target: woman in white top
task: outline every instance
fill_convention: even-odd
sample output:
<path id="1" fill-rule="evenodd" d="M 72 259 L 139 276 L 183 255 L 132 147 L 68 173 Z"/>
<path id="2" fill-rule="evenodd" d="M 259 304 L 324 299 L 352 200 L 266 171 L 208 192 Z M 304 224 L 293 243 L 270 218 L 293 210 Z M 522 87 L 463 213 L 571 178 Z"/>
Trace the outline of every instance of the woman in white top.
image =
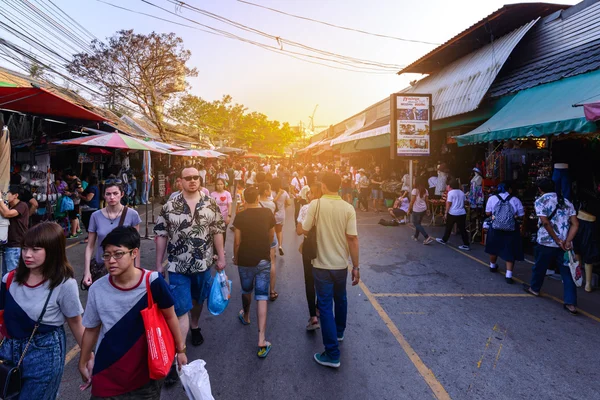
<path id="1" fill-rule="evenodd" d="M 262 182 L 258 185 L 259 197 L 259 206 L 270 209 L 275 216 L 276 213 L 276 205 L 271 196 L 272 192 L 270 183 L 266 182 Z M 278 246 L 278 242 L 277 235 L 275 235 L 273 243 L 271 244 L 270 253 L 271 264 L 270 275 L 270 292 L 269 299 L 274 302 L 277 298 L 279 294 L 275 291 L 276 275 L 276 254 L 275 250 Z"/>
<path id="2" fill-rule="evenodd" d="M 438 178 L 436 184 L 435 195 L 441 197 L 446 190 L 447 186 L 448 175 L 449 171 L 446 165 L 447 164 L 441 164 L 438 168 Z"/>
<path id="3" fill-rule="evenodd" d="M 443 238 L 436 239 L 439 244 L 447 244 L 454 225 L 456 224 L 463 241 L 463 245 L 460 245 L 458 248 L 465 251 L 470 251 L 470 238 L 466 231 L 466 210 L 464 205 L 466 197 L 463 191 L 459 189 L 459 183 L 457 179 L 453 179 L 450 183 L 450 189 L 446 202 L 446 210 L 445 214 L 446 228 Z"/>
<path id="4" fill-rule="evenodd" d="M 424 215 L 429 213 L 427 201 L 428 201 L 428 194 L 425 182 L 420 179 L 417 183 L 416 187 L 411 194 L 411 202 L 409 208 L 409 213 L 412 214 L 412 221 L 415 227 L 415 233 L 413 239 L 417 242 L 421 233 L 425 239 L 423 244 L 427 245 L 433 242 L 433 238 L 429 236 L 421 224 Z"/>
<path id="5" fill-rule="evenodd" d="M 520 225 L 517 220 L 524 216 L 525 212 L 521 202 L 518 198 L 511 196 L 511 185 L 507 182 L 499 184 L 497 189 L 498 193 L 494 196 L 490 196 L 486 205 L 486 214 L 491 217 L 494 218 L 503 203 L 507 202 L 510 206 L 510 210 L 514 215 L 515 220 L 514 225 L 514 230 L 509 230 L 493 229 L 493 221 L 490 227 L 486 241 L 485 252 L 490 255 L 490 272 L 498 272 L 497 262 L 498 256 L 506 261 L 506 273 L 505 278 L 507 283 L 513 284 L 512 273 L 515 262 L 524 260 L 524 255 L 520 233 Z"/>
<path id="6" fill-rule="evenodd" d="M 254 185 L 256 182 L 256 173 L 254 170 L 254 166 L 250 166 L 249 170 L 246 173 L 246 185 Z"/>
<path id="7" fill-rule="evenodd" d="M 289 195 L 286 191 L 281 188 L 282 182 L 278 178 L 271 181 L 273 202 L 276 204 L 275 220 L 276 220 L 275 230 L 277 239 L 279 246 L 279 253 L 282 257 L 285 254 L 282 248 L 283 238 L 283 233 L 282 229 L 286 218 L 286 207 L 291 206 L 291 199 Z"/>

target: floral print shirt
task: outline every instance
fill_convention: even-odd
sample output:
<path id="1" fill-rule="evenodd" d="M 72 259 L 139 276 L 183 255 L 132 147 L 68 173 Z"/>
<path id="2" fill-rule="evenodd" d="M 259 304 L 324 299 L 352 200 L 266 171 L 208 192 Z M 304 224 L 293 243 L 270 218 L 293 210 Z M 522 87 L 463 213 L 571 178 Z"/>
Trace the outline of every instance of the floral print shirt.
<path id="1" fill-rule="evenodd" d="M 576 215 L 576 212 L 571 202 L 565 198 L 565 205 L 557 210 L 558 201 L 556 193 L 546 193 L 535 201 L 535 207 L 536 215 L 539 217 L 543 216 L 548 217 L 557 209 L 555 214 L 551 221 L 550 221 L 557 236 L 562 240 L 566 240 L 570 227 L 570 217 Z M 537 236 L 537 243 L 544 246 L 551 247 L 559 247 L 544 227 L 540 226 Z"/>
<path id="2" fill-rule="evenodd" d="M 183 274 L 191 274 L 205 271 L 213 265 L 215 256 L 213 239 L 215 234 L 224 234 L 226 226 L 217 203 L 212 197 L 202 194 L 193 214 L 181 193 L 164 205 L 153 230 L 157 236 L 168 236 L 167 252 L 168 256 L 168 271 Z"/>

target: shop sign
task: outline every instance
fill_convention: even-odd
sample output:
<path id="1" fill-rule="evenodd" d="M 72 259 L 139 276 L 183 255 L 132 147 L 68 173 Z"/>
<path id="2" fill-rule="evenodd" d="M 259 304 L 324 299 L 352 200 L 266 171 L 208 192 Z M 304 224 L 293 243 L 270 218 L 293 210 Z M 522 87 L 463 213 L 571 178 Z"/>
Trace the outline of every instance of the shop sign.
<path id="1" fill-rule="evenodd" d="M 430 95 L 409 94 L 405 95 L 397 95 L 396 102 L 396 156 L 430 156 L 431 99 Z"/>

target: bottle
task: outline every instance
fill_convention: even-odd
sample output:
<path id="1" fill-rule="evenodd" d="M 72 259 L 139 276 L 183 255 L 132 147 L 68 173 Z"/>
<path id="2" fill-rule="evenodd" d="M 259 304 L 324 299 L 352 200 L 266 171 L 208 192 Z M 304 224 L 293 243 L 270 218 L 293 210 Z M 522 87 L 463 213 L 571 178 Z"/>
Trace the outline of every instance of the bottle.
<path id="1" fill-rule="evenodd" d="M 227 277 L 224 271 L 220 271 L 217 276 L 218 276 L 218 281 L 220 285 L 221 292 L 224 299 L 229 300 L 230 298 L 230 290 L 228 282 Z"/>

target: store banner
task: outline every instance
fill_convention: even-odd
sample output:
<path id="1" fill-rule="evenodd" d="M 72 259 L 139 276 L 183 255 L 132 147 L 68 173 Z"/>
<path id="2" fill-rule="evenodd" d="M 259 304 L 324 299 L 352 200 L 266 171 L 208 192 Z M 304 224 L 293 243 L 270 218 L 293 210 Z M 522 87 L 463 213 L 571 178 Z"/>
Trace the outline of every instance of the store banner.
<path id="1" fill-rule="evenodd" d="M 431 117 L 432 113 L 431 106 L 431 95 L 420 95 L 416 94 L 404 95 L 397 95 L 396 116 L 396 156 L 430 156 L 430 146 Z"/>

